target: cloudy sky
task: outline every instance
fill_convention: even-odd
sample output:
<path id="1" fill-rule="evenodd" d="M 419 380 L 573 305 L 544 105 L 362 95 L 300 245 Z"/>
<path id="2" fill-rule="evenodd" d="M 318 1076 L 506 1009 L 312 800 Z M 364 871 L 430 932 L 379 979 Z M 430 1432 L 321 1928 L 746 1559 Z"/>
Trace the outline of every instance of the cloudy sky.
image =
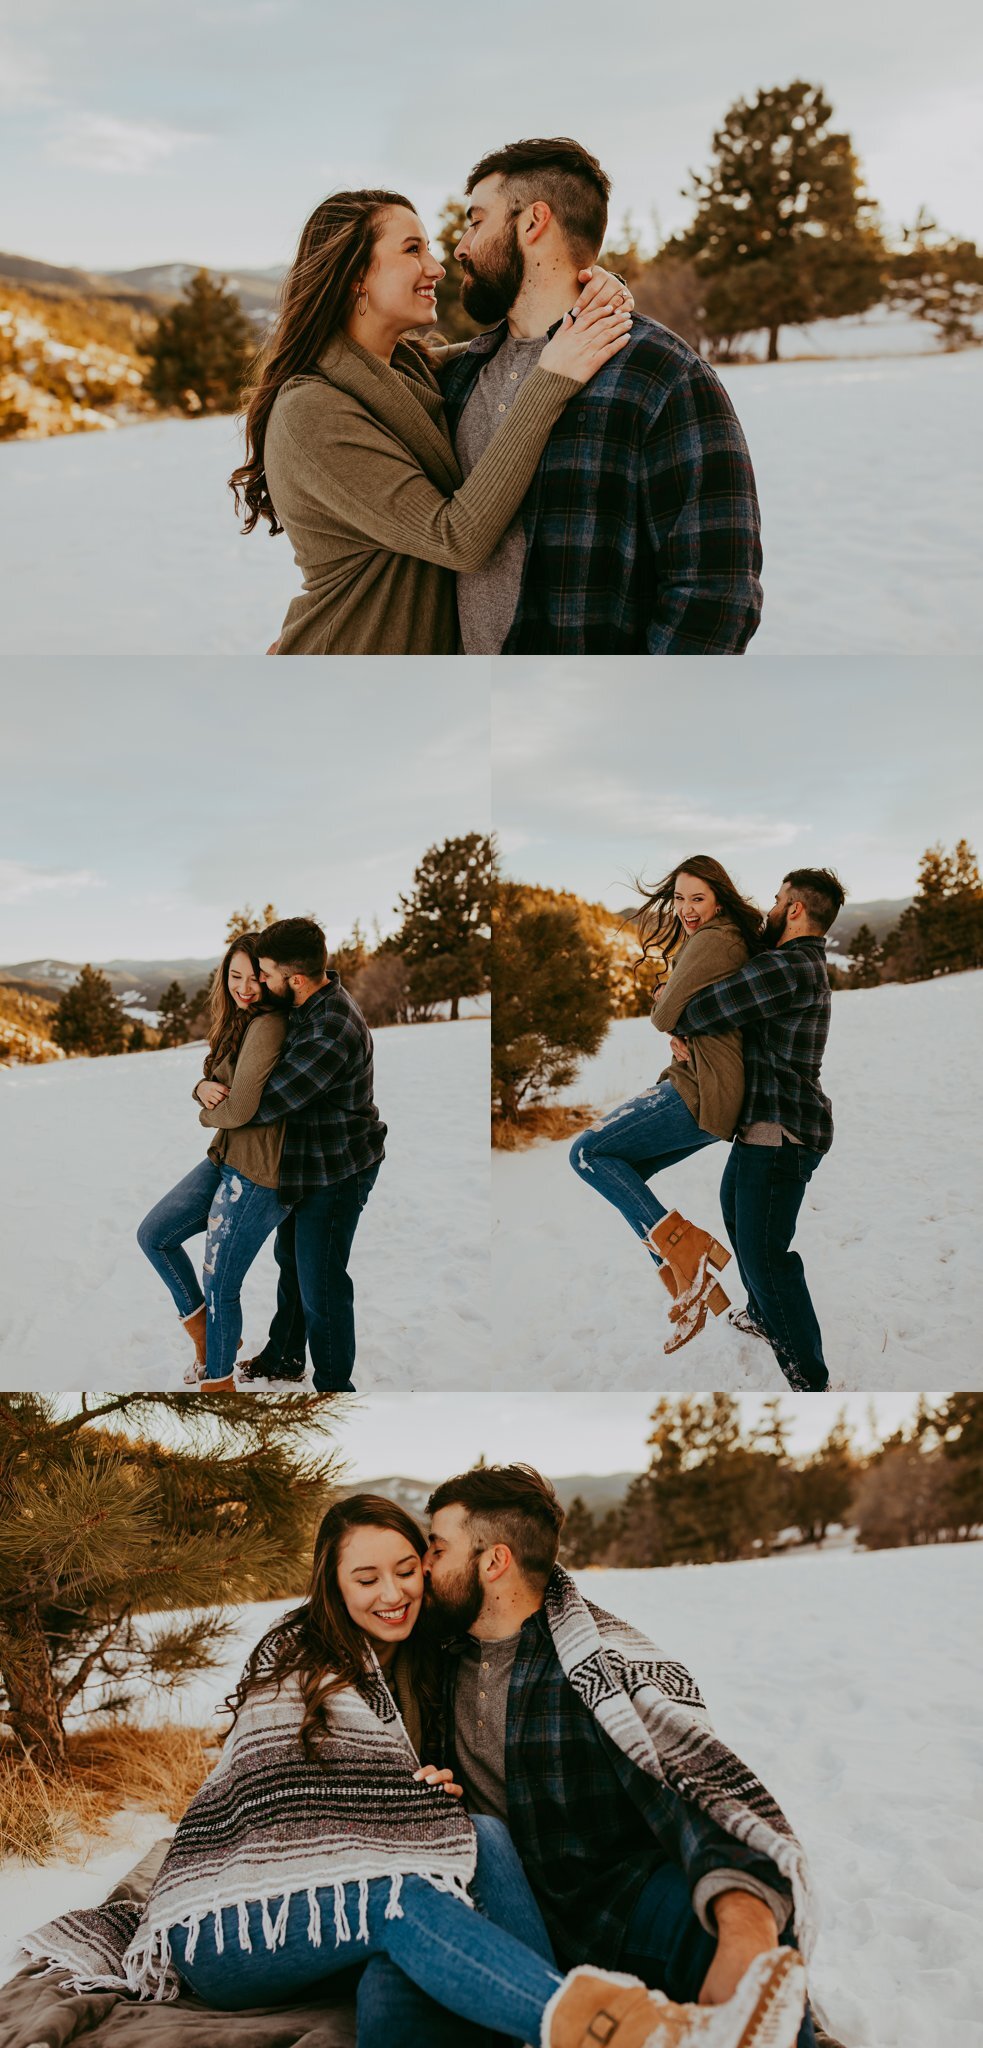
<path id="1" fill-rule="evenodd" d="M 364 1480 L 398 1474 L 427 1480 L 460 1472 L 484 1454 L 488 1462 L 525 1461 L 553 1476 L 645 1469 L 649 1418 L 656 1399 L 651 1393 L 609 1393 L 599 1394 L 439 1394 L 377 1395 L 361 1399 L 339 1437 L 354 1479 Z M 808 1453 L 822 1441 L 840 1411 L 845 1409 L 862 1447 L 871 1441 L 870 1414 L 875 1414 L 879 1434 L 886 1434 L 913 1415 L 917 1397 L 908 1394 L 785 1396 L 780 1404 L 790 1424 L 790 1444 L 795 1455 Z M 737 1396 L 745 1420 L 752 1424 L 763 1412 L 765 1396 Z"/>
<path id="2" fill-rule="evenodd" d="M 784 873 L 798 865 L 834 865 L 856 901 L 910 894 L 920 853 L 938 838 L 948 846 L 964 835 L 983 853 L 983 789 L 979 777 L 983 713 L 976 666 L 961 661 L 803 659 L 760 663 L 751 671 L 707 658 L 666 664 L 643 657 L 617 661 L 556 659 L 498 664 L 494 694 L 494 818 L 511 875 L 622 907 L 632 873 L 657 878 L 688 853 L 707 852 L 723 860 L 741 886 L 767 905 Z"/>
<path id="3" fill-rule="evenodd" d="M 958 0 L 937 0 L 929 18 L 916 0 L 898 0 L 887 18 L 843 0 L 805 11 L 771 0 L 743 9 L 718 0 L 690 9 L 652 7 L 651 0 L 550 1 L 536 9 L 510 0 L 471 13 L 378 0 L 373 8 L 329 8 L 320 0 L 139 0 L 5 0 L 0 31 L 1 162 L 6 248 L 53 262 L 110 268 L 181 259 L 230 268 L 282 263 L 306 214 L 325 192 L 344 183 L 388 184 L 409 192 L 430 224 L 480 153 L 523 134 L 574 133 L 596 152 L 614 177 L 614 219 L 630 208 L 644 224 L 655 208 L 667 229 L 688 215 L 679 191 L 690 169 L 705 166 L 712 130 L 734 99 L 799 76 L 825 85 L 890 225 L 911 219 L 923 201 L 954 231 L 983 235 L 983 136 L 978 93 L 983 22 Z"/>
<path id="4" fill-rule="evenodd" d="M 247 900 L 257 909 L 272 899 L 281 915 L 314 912 L 337 942 L 356 919 L 394 929 L 394 907 L 426 847 L 446 837 L 489 828 L 487 687 L 478 687 L 466 662 L 383 658 L 294 665 L 289 672 L 262 657 L 238 662 L 170 660 L 6 662 L 4 740 L 0 780 L 0 964 L 50 957 L 69 959 L 213 957 L 221 948 L 228 914 Z"/>

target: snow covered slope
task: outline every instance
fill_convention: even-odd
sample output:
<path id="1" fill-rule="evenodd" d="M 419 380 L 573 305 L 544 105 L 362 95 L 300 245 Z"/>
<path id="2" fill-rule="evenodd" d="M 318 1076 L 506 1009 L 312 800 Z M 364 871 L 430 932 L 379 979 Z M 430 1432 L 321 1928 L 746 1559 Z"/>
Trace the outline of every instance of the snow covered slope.
<path id="1" fill-rule="evenodd" d="M 169 1297 L 134 1242 L 140 1217 L 205 1153 L 206 1139 L 189 1098 L 201 1070 L 201 1047 L 0 1070 L 0 1155 L 4 1163 L 0 1234 L 0 1386 L 179 1387 L 189 1347 Z M 475 1020 L 382 1030 L 375 1035 L 377 1101 L 389 1128 L 386 1162 L 360 1225 L 351 1262 L 357 1300 L 360 1388 L 488 1385 L 488 1267 L 487 1023 Z M 244 1295 L 246 1355 L 262 1342 L 275 1299 L 276 1273 L 270 1239 L 247 1277 Z"/>
<path id="2" fill-rule="evenodd" d="M 762 1776 L 784 1808 L 810 1854 L 823 1921 L 811 1982 L 832 2029 L 852 2048 L 980 2048 L 983 1983 L 978 1928 L 983 1896 L 979 1787 L 983 1754 L 977 1708 L 982 1681 L 979 1635 L 968 1623 L 983 1598 L 983 1545 L 866 1554 L 813 1554 L 748 1564 L 579 1575 L 588 1597 L 632 1621 L 695 1672 L 719 1734 Z M 0 1870 L 0 1980 L 18 1966 L 18 1937 L 58 1910 L 96 1902 L 164 1825 L 133 1815 L 130 1858 L 115 1843 L 82 1871 L 63 1864 L 28 1873 L 12 1865 Z M 195 1679 L 180 1710 L 191 1724 L 205 1725 L 236 1675 L 245 1654 L 279 1610 L 268 1606 L 243 1610 L 238 1635 L 220 1669 Z M 167 1700 L 161 1714 L 173 1718 L 176 1704 Z"/>
<path id="3" fill-rule="evenodd" d="M 983 350 L 961 354 L 738 366 L 722 372 L 749 439 L 763 505 L 766 604 L 753 654 L 967 653 L 978 644 L 983 624 L 975 542 L 983 520 Z M 258 653 L 274 638 L 299 580 L 287 539 L 239 535 L 226 482 L 242 448 L 233 418 L 158 422 L 117 433 L 0 446 L 0 553 L 7 570 L 0 650 L 33 654 Z"/>
<path id="4" fill-rule="evenodd" d="M 868 1389 L 978 1386 L 981 1363 L 983 1178 L 980 1144 L 979 1046 L 983 1038 L 983 972 L 929 983 L 836 994 L 823 1082 L 833 1102 L 836 1133 L 833 1149 L 809 1185 L 796 1236 L 819 1317 L 833 1386 Z M 524 1152 L 493 1155 L 493 1272 L 496 1362 L 503 1384 L 565 1387 L 772 1389 L 785 1385 L 767 1346 L 710 1317 L 701 1337 L 666 1359 L 664 1293 L 643 1249 L 618 1213 L 574 1176 L 564 1143 L 542 1142 Z M 615 1023 L 597 1057 L 586 1064 L 565 1098 L 601 1110 L 654 1084 L 666 1061 L 665 1042 L 644 1018 Z M 726 1157 L 723 1145 L 706 1148 L 655 1183 L 662 1202 L 721 1232 L 717 1192 Z M 733 1261 L 722 1277 L 732 1300 L 744 1300 Z"/>

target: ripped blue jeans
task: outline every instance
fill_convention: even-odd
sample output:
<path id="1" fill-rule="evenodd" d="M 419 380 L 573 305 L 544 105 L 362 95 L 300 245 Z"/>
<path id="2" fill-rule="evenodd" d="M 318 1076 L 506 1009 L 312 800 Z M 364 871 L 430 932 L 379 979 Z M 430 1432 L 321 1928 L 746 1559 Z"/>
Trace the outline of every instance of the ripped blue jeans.
<path id="1" fill-rule="evenodd" d="M 287 1218 L 290 1209 L 281 1203 L 277 1190 L 259 1185 L 223 1163 L 207 1219 L 203 1271 L 203 1291 L 207 1311 L 206 1380 L 226 1378 L 234 1368 L 242 1328 L 241 1287 L 246 1274 L 267 1237 Z"/>
<path id="2" fill-rule="evenodd" d="M 613 1109 L 576 1137 L 570 1151 L 570 1162 L 580 1179 L 615 1206 L 642 1240 L 669 1212 L 647 1184 L 655 1174 L 719 1139 L 702 1130 L 673 1084 L 668 1079 Z M 663 1263 L 649 1245 L 656 1263 Z"/>

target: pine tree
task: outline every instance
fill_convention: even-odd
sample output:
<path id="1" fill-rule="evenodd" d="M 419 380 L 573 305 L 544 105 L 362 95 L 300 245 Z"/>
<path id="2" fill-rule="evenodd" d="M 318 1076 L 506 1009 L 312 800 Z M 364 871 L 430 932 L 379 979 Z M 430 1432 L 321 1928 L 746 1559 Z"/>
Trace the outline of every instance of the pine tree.
<path id="1" fill-rule="evenodd" d="M 567 1510 L 561 1538 L 561 1561 L 571 1570 L 583 1568 L 597 1561 L 596 1557 L 598 1532 L 595 1517 L 579 1494 L 571 1502 Z"/>
<path id="2" fill-rule="evenodd" d="M 847 984 L 852 988 L 868 988 L 878 985 L 881 979 L 880 968 L 882 949 L 871 927 L 864 922 L 859 928 L 850 944 L 852 963 Z"/>
<path id="3" fill-rule="evenodd" d="M 468 341 L 482 329 L 469 316 L 461 303 L 460 292 L 464 275 L 454 253 L 467 227 L 466 208 L 462 200 L 448 199 L 439 219 L 437 238 L 440 260 L 445 268 L 445 278 L 437 285 L 437 328 L 440 335 L 448 342 Z"/>
<path id="4" fill-rule="evenodd" d="M 260 931 L 278 920 L 277 908 L 269 902 L 258 917 L 249 905 L 230 914 L 228 921 L 225 942 L 227 948 L 235 940 L 252 931 Z"/>
<path id="5" fill-rule="evenodd" d="M 120 1053 L 125 1049 L 126 1039 L 125 1013 L 105 974 L 88 964 L 83 966 L 76 982 L 64 992 L 58 1004 L 51 1029 L 52 1038 L 66 1054 L 100 1056 Z"/>
<path id="6" fill-rule="evenodd" d="M 176 406 L 188 414 L 233 412 L 240 404 L 248 365 L 257 350 L 257 334 L 236 296 L 222 279 L 214 279 L 202 268 L 186 284 L 182 300 L 162 316 L 150 345 L 150 365 L 145 386 L 159 405 Z"/>
<path id="7" fill-rule="evenodd" d="M 925 208 L 921 208 L 912 227 L 904 229 L 902 247 L 889 258 L 888 290 L 890 303 L 934 327 L 945 351 L 950 351 L 974 345 L 979 341 L 978 322 L 983 310 L 983 256 L 974 243 L 950 236 L 935 223 Z"/>
<path id="8" fill-rule="evenodd" d="M 135 1019 L 130 1026 L 127 1040 L 126 1051 L 133 1053 L 141 1052 L 147 1049 L 148 1043 L 146 1027 L 142 1019 Z"/>
<path id="9" fill-rule="evenodd" d="M 312 1528 L 341 1475 L 333 1440 L 347 1411 L 346 1398 L 296 1395 L 237 1404 L 202 1394 L 84 1395 L 52 1400 L 28 1393 L 0 1393 L 0 1711 L 18 1745 L 47 1773 L 66 1767 L 65 1715 L 69 1708 L 122 1707 L 149 1682 L 169 1687 L 213 1663 L 227 1630 L 222 1604 L 301 1592 L 307 1577 Z"/>
<path id="10" fill-rule="evenodd" d="M 821 1544 L 831 1523 L 845 1521 L 850 1511 L 858 1480 L 858 1465 L 853 1451 L 852 1434 L 845 1412 L 841 1411 L 825 1440 L 816 1452 L 792 1473 L 790 1485 L 790 1510 L 792 1519 L 806 1541 Z"/>
<path id="11" fill-rule="evenodd" d="M 538 903 L 535 891 L 511 882 L 499 885 L 496 900 L 492 970 L 492 1075 L 494 1112 L 506 1122 L 516 1123 L 524 1105 L 542 1100 L 574 1079 L 580 1059 L 595 1054 L 605 1037 L 613 1008 L 607 953 L 587 937 L 575 905 Z"/>
<path id="12" fill-rule="evenodd" d="M 698 202 L 693 226 L 672 245 L 693 260 L 705 288 L 705 321 L 709 335 L 725 340 L 763 327 L 769 331 L 768 360 L 777 360 L 781 326 L 861 312 L 880 297 L 883 250 L 872 203 L 864 194 L 859 166 L 848 134 L 831 131 L 832 106 L 821 88 L 796 79 L 787 87 L 759 91 L 753 102 L 736 101 L 713 138 L 714 160 L 706 176 L 694 176 L 688 195 Z"/>
<path id="13" fill-rule="evenodd" d="M 163 992 L 157 1004 L 159 1023 L 159 1043 L 161 1047 L 173 1047 L 186 1043 L 190 1035 L 190 1024 L 188 999 L 182 986 L 175 979 Z"/>
<path id="14" fill-rule="evenodd" d="M 483 992 L 488 986 L 492 896 L 496 869 L 494 843 L 488 834 L 471 833 L 430 847 L 415 871 L 411 893 L 398 897 L 404 920 L 396 942 L 410 969 L 410 989 L 417 1008 L 425 1014 L 442 1001 L 449 1001 L 451 1019 L 458 1019 L 460 999 Z"/>

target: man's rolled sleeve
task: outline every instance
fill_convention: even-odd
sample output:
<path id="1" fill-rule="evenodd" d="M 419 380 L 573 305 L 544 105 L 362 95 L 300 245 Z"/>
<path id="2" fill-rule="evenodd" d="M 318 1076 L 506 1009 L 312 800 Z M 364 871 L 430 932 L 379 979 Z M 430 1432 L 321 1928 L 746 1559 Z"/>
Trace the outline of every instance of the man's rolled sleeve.
<path id="1" fill-rule="evenodd" d="M 780 1892 L 771 1885 L 749 1872 L 733 1868 L 728 1868 L 709 1872 L 697 1882 L 692 1894 L 693 1910 L 705 1931 L 713 1935 L 719 1933 L 712 1907 L 713 1900 L 726 1892 L 742 1890 L 756 1897 L 769 1907 L 775 1919 L 779 1937 L 785 1931 L 792 1914 L 791 1893 Z"/>

